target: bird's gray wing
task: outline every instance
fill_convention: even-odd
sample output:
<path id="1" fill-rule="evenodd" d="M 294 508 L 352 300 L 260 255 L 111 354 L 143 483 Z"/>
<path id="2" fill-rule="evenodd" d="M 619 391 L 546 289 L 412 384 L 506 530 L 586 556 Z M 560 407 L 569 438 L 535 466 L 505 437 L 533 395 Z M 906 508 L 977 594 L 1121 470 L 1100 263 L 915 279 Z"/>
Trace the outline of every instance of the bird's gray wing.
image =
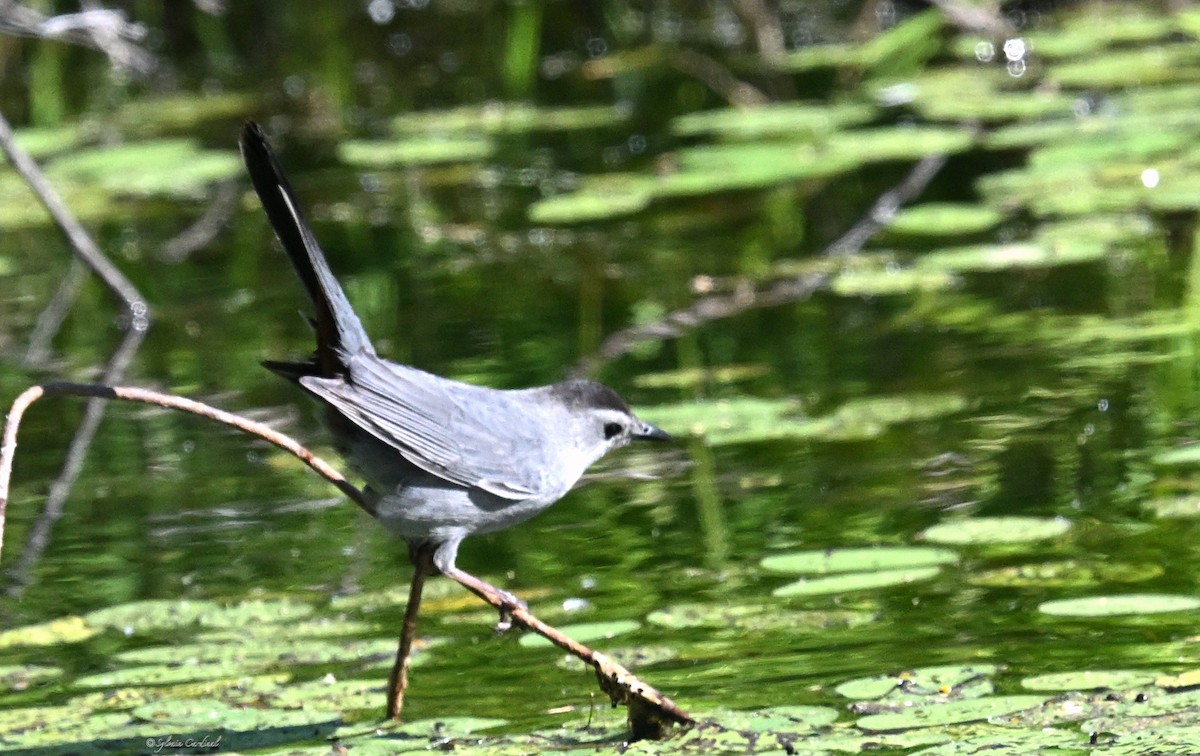
<path id="1" fill-rule="evenodd" d="M 503 498 L 518 500 L 538 496 L 542 488 L 538 439 L 528 437 L 528 421 L 503 392 L 462 384 L 366 354 L 347 359 L 350 379 L 305 377 L 300 380 L 303 387 L 325 400 L 361 429 L 396 449 L 413 465 L 455 484 L 482 489 Z"/>

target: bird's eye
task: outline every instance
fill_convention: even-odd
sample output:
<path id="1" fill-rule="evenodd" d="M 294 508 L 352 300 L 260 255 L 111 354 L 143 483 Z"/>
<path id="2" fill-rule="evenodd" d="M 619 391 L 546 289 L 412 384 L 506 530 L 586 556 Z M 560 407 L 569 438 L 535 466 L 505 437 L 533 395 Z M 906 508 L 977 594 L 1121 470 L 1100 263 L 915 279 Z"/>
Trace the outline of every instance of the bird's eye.
<path id="1" fill-rule="evenodd" d="M 604 424 L 603 429 L 604 435 L 606 440 L 611 439 L 622 432 L 623 428 L 619 423 L 612 422 Z"/>

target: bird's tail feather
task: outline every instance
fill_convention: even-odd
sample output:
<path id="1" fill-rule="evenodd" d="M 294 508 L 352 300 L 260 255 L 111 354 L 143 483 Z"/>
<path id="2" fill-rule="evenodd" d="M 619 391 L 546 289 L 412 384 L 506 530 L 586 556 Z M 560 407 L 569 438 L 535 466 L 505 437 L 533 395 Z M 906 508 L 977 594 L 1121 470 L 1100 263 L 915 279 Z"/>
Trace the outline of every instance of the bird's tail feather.
<path id="1" fill-rule="evenodd" d="M 246 124 L 240 140 L 241 151 L 255 190 L 274 230 L 306 290 L 314 308 L 313 324 L 317 339 L 317 349 L 313 363 L 264 363 L 269 369 L 296 380 L 298 375 L 318 373 L 327 377 L 344 372 L 345 356 L 360 353 L 375 354 L 369 338 L 328 265 L 323 254 L 301 212 L 297 201 L 277 159 L 259 125 L 251 121 Z"/>

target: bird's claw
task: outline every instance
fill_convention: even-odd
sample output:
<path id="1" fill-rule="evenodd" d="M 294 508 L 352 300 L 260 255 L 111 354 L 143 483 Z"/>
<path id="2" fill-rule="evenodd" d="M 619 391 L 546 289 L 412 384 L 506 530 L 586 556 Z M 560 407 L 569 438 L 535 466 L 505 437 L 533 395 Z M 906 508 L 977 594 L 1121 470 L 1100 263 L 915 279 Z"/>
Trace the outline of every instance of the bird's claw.
<path id="1" fill-rule="evenodd" d="M 499 608 L 499 618 L 495 628 L 496 633 L 502 634 L 511 629 L 513 622 L 513 611 L 518 609 L 524 612 L 529 610 L 527 603 L 513 594 L 506 591 L 501 590 L 498 592 L 501 600 L 501 604 Z"/>

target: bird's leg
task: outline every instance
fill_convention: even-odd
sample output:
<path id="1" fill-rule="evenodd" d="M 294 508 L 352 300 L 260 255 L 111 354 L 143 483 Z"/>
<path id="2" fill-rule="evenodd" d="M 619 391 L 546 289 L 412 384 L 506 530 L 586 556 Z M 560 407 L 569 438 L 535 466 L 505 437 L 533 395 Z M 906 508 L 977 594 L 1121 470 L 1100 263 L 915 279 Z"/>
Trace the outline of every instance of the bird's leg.
<path id="1" fill-rule="evenodd" d="M 514 610 L 529 611 L 525 602 L 511 593 L 490 584 L 458 568 L 455 564 L 458 546 L 462 538 L 446 540 L 438 546 L 432 557 L 433 566 L 442 574 L 454 580 L 489 603 L 498 608 L 499 619 L 495 630 L 502 633 L 512 628 L 512 614 Z"/>
<path id="2" fill-rule="evenodd" d="M 387 696 L 387 715 L 389 719 L 399 720 L 408 683 L 408 671 L 411 664 L 411 651 L 416 629 L 416 623 L 426 576 L 436 573 L 432 561 L 432 548 L 425 544 L 415 546 L 410 545 L 410 556 L 414 566 L 414 570 L 396 658 L 389 676 Z"/>

